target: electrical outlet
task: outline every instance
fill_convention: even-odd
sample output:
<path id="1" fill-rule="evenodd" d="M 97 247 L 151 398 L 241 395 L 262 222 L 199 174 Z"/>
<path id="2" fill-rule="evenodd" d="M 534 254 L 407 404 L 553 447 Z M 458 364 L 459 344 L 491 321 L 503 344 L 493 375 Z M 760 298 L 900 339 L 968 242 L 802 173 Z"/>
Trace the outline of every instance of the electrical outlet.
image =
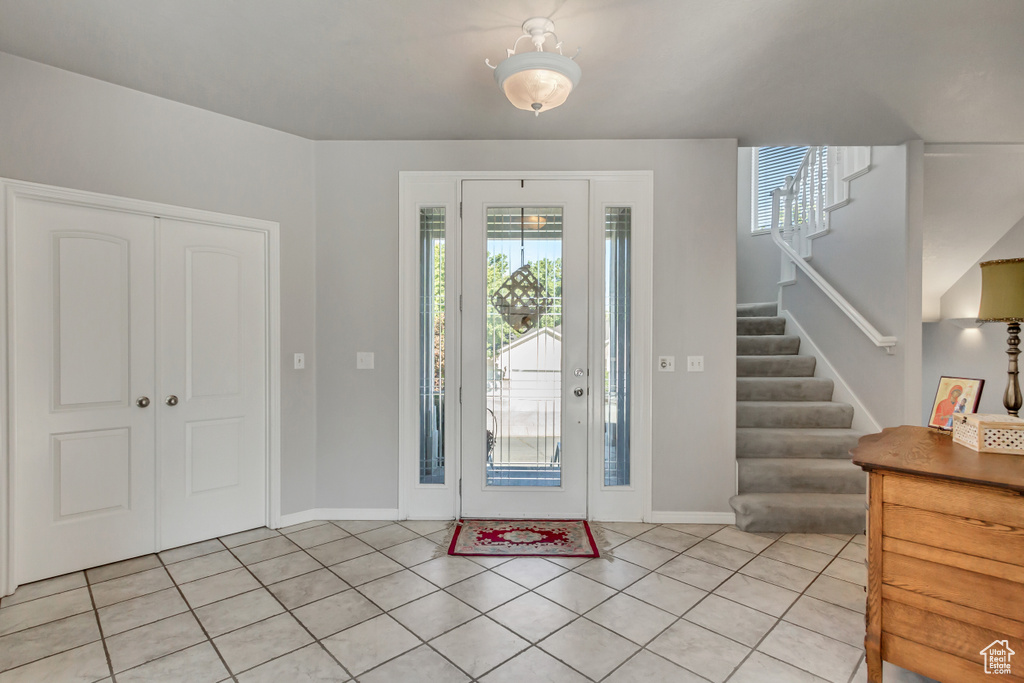
<path id="1" fill-rule="evenodd" d="M 357 363 L 356 365 L 357 369 L 371 370 L 374 369 L 374 352 L 357 352 Z"/>
<path id="2" fill-rule="evenodd" d="M 674 372 L 675 367 L 674 364 L 674 356 L 660 356 L 658 362 L 658 367 L 659 371 L 666 372 Z"/>
<path id="3" fill-rule="evenodd" d="M 305 362 L 304 353 L 294 353 L 294 369 L 299 370 L 305 369 Z"/>
<path id="4" fill-rule="evenodd" d="M 687 356 L 687 372 L 704 372 L 704 356 Z"/>

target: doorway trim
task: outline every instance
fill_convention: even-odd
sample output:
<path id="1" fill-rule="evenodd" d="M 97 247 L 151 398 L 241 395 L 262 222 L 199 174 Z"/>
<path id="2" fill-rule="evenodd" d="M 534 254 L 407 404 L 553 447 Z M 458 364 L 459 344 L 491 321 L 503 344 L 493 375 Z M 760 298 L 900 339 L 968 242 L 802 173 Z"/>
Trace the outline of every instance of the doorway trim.
<path id="1" fill-rule="evenodd" d="M 280 320 L 280 225 L 275 222 L 115 196 L 5 178 L 0 178 L 0 348 L 0 479 L 0 559 L 0 596 L 13 592 L 16 543 L 14 536 L 15 507 L 14 474 L 17 463 L 10 429 L 13 407 L 9 379 L 12 360 L 9 354 L 13 312 L 12 308 L 14 283 L 10 282 L 13 252 L 9 247 L 13 236 L 15 200 L 19 198 L 34 198 L 48 201 L 208 224 L 263 233 L 266 243 L 267 293 L 267 337 L 266 378 L 267 386 L 266 525 L 276 528 L 281 518 Z"/>
<path id="2" fill-rule="evenodd" d="M 421 484 L 418 480 L 419 461 L 418 354 L 419 328 L 419 284 L 418 269 L 419 209 L 429 207 L 445 208 L 446 258 L 453 263 L 461 262 L 462 221 L 459 216 L 463 180 L 585 180 L 590 182 L 590 234 L 603 225 L 605 206 L 629 206 L 633 208 L 634 272 L 631 286 L 633 325 L 631 368 L 634 383 L 631 452 L 634 476 L 629 486 L 605 487 L 596 475 L 602 460 L 594 429 L 590 430 L 587 517 L 597 521 L 651 521 L 652 465 L 651 387 L 653 363 L 653 171 L 507 172 L 399 172 L 399 406 L 398 519 L 457 519 L 462 504 L 458 487 L 461 474 L 461 411 L 451 410 L 445 441 L 445 479 L 443 484 Z M 451 405 L 458 405 L 461 317 L 456 304 L 445 321 L 446 390 L 451 390 Z M 453 268 L 446 272 L 446 291 L 457 297 L 463 286 Z M 592 418 L 599 414 L 599 393 L 593 391 L 588 405 Z M 591 291 L 601 286 L 592 280 Z"/>

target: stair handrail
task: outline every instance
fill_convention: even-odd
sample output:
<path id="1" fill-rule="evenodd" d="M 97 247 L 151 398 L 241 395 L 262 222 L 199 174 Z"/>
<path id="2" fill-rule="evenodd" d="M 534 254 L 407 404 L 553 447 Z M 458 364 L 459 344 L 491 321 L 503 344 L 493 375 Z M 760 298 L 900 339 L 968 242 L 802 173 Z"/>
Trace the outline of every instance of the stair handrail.
<path id="1" fill-rule="evenodd" d="M 870 340 L 876 346 L 891 354 L 898 338 L 883 335 L 811 265 L 806 261 L 810 254 L 810 240 L 828 232 L 828 212 L 827 147 L 809 147 L 795 176 L 788 176 L 784 186 L 773 191 L 771 232 L 773 240 L 782 252 L 784 266 L 798 267 Z M 789 279 L 795 276 L 795 270 Z"/>

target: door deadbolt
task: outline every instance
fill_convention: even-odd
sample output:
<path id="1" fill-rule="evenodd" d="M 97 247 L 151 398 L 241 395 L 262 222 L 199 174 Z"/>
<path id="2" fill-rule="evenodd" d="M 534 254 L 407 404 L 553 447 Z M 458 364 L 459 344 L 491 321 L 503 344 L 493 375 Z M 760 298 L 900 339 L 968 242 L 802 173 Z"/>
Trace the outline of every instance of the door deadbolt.
<path id="1" fill-rule="evenodd" d="M 574 371 L 574 376 L 578 377 L 582 377 L 584 374 L 584 370 L 581 368 L 576 368 Z"/>
<path id="2" fill-rule="evenodd" d="M 147 408 L 150 404 L 150 399 L 144 396 L 137 399 L 136 403 L 138 407 L 143 408 Z"/>
<path id="3" fill-rule="evenodd" d="M 178 397 L 174 395 L 168 395 L 165 400 L 166 405 L 170 406 L 174 406 L 178 404 Z"/>
<path id="4" fill-rule="evenodd" d="M 582 397 L 584 393 L 584 392 L 583 388 L 578 387 L 573 390 L 574 395 L 577 397 Z"/>

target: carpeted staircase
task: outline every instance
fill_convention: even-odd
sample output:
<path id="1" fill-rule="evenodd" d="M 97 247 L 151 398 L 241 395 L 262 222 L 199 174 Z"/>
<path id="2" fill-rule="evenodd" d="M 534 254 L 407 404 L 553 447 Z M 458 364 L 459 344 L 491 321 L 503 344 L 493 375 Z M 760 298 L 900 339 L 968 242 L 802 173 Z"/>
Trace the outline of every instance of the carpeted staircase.
<path id="1" fill-rule="evenodd" d="M 738 494 L 730 499 L 739 529 L 751 531 L 823 533 L 859 533 L 864 531 L 866 475 L 850 461 L 849 451 L 863 434 L 852 430 L 853 407 L 832 401 L 833 380 L 814 377 L 816 358 L 798 355 L 800 337 L 785 335 L 785 318 L 778 317 L 776 303 L 737 305 L 737 436 Z"/>

